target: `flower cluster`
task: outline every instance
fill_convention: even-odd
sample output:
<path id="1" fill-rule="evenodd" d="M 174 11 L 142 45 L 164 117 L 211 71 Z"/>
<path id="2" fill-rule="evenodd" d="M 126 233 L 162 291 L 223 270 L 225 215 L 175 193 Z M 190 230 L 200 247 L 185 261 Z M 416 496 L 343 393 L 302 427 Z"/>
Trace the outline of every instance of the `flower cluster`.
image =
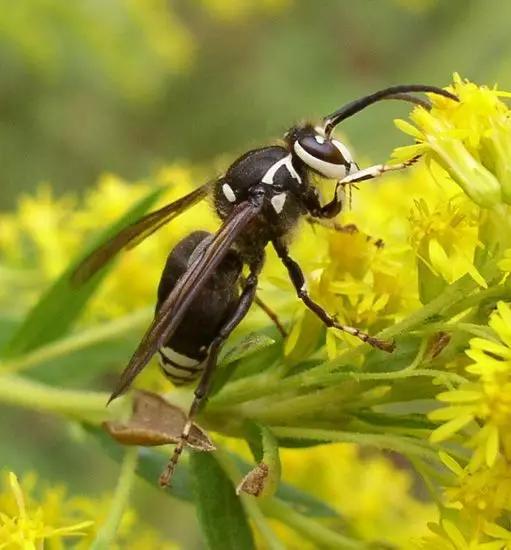
<path id="1" fill-rule="evenodd" d="M 80 550 L 90 548 L 108 514 L 111 499 L 110 495 L 97 498 L 81 496 L 69 496 L 64 485 L 50 486 L 41 483 L 33 473 L 23 476 L 21 482 L 13 472 L 3 474 L 3 491 L 0 491 L 0 548 L 8 550 L 37 550 L 44 547 L 50 550 L 61 550 L 68 547 L 64 543 L 69 538 L 73 539 L 73 548 Z M 173 550 L 177 547 L 171 543 L 161 540 L 155 532 L 140 522 L 133 510 L 128 509 L 123 512 L 118 532 L 119 546 L 112 547 L 133 550 L 141 550 L 151 548 L 160 548 L 164 550 Z"/>

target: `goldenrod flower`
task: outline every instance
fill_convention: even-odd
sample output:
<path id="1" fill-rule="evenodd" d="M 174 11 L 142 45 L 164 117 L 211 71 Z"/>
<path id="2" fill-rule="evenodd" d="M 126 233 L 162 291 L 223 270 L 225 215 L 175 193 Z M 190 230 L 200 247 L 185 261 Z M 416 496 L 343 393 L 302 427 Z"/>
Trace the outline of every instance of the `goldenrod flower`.
<path id="1" fill-rule="evenodd" d="M 484 463 L 491 468 L 501 452 L 507 460 L 511 460 L 511 307 L 503 302 L 498 302 L 498 311 L 492 315 L 489 324 L 496 334 L 498 340 L 475 338 L 470 341 L 470 348 L 466 353 L 474 362 L 466 368 L 467 373 L 475 377 L 475 381 L 460 385 L 458 389 L 438 394 L 436 399 L 449 405 L 431 412 L 430 419 L 447 421 L 432 433 L 431 440 L 437 442 L 447 439 L 476 419 L 479 421 L 468 443 L 475 450 L 471 463 L 473 471 Z"/>
<path id="2" fill-rule="evenodd" d="M 400 548 L 406 548 L 411 537 L 416 536 L 422 531 L 426 533 L 426 524 L 436 517 L 434 504 L 421 502 L 412 495 L 413 476 L 410 470 L 397 467 L 390 458 L 377 453 L 363 457 L 358 446 L 350 444 L 337 444 L 317 446 L 307 450 L 306 455 L 299 449 L 281 449 L 281 456 L 284 475 L 286 479 L 305 488 L 311 492 L 333 504 L 343 518 L 347 518 L 360 537 L 365 540 L 378 540 L 393 544 Z M 400 526 L 397 530 L 396 523 Z"/>
<path id="3" fill-rule="evenodd" d="M 426 302 L 435 297 L 442 288 L 458 279 L 467 273 L 482 287 L 487 287 L 487 283 L 475 265 L 474 258 L 477 248 L 483 247 L 478 238 L 479 221 L 477 210 L 472 203 L 462 196 L 459 195 L 450 199 L 441 201 L 433 206 L 429 205 L 427 200 L 422 198 L 416 201 L 415 206 L 410 215 L 411 239 L 412 246 L 416 252 L 419 270 L 419 288 L 422 301 Z"/>
<path id="4" fill-rule="evenodd" d="M 51 539 L 58 540 L 64 537 L 85 535 L 84 531 L 93 525 L 93 521 L 84 521 L 70 525 L 58 527 L 46 523 L 44 519 L 44 512 L 43 508 L 27 509 L 24 496 L 17 477 L 12 471 L 9 475 L 9 483 L 12 496 L 15 502 L 16 510 L 8 512 L 0 509 L 0 549 L 9 549 L 38 550 L 44 540 Z"/>
<path id="5" fill-rule="evenodd" d="M 440 165 L 475 203 L 483 207 L 492 207 L 501 202 L 511 203 L 511 121 L 508 107 L 501 101 L 501 97 L 511 97 L 509 93 L 482 87 L 461 79 L 459 75 L 455 74 L 453 85 L 448 89 L 459 97 L 459 103 L 440 96 L 430 96 L 434 107 L 429 112 L 421 107 L 415 108 L 410 117 L 415 126 L 403 120 L 396 120 L 396 126 L 416 139 L 418 144 L 400 148 L 395 151 L 395 159 L 409 158 L 420 154 Z"/>
<path id="6" fill-rule="evenodd" d="M 511 273 L 511 249 L 509 249 L 505 251 L 505 252 L 502 259 L 500 260 L 499 264 L 499 268 L 503 271 L 508 272 L 506 273 Z"/>

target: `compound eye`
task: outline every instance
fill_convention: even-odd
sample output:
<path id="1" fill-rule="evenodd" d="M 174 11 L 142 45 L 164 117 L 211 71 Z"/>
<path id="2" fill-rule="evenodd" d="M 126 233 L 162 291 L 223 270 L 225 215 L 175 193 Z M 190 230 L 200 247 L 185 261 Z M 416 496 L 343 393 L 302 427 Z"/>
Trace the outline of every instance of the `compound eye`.
<path id="1" fill-rule="evenodd" d="M 299 143 L 307 153 L 320 160 L 332 164 L 339 164 L 344 165 L 348 164 L 346 160 L 339 149 L 335 146 L 333 142 L 319 135 L 314 136 L 310 136 L 300 139 Z"/>
<path id="2" fill-rule="evenodd" d="M 352 160 L 348 150 L 344 145 L 335 140 L 330 140 L 320 135 L 302 137 L 294 143 L 294 149 L 299 158 L 311 168 L 327 178 L 341 178 L 345 176 L 350 166 Z"/>

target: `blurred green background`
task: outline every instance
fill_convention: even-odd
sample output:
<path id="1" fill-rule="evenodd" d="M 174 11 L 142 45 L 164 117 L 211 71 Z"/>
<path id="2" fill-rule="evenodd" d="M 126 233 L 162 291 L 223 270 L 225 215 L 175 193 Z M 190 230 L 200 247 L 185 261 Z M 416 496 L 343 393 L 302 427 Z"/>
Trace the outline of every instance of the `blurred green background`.
<path id="1" fill-rule="evenodd" d="M 455 70 L 476 81 L 511 86 L 511 43 L 509 39 L 510 3 L 497 0 L 328 0 L 317 2 L 301 0 L 83 0 L 75 3 L 62 0 L 2 0 L 0 9 L 0 209 L 12 207 L 18 193 L 31 190 L 41 181 L 50 181 L 58 190 L 81 189 L 93 183 L 101 172 L 113 171 L 131 180 L 146 175 L 155 167 L 175 159 L 204 164 L 221 154 L 234 154 L 278 136 L 296 119 L 326 114 L 349 99 L 379 87 L 397 83 L 421 82 L 444 85 Z M 370 111 L 343 126 L 358 151 L 374 159 L 384 157 L 399 138 L 389 123 L 391 117 L 405 113 L 406 106 L 384 105 Z"/>
<path id="2" fill-rule="evenodd" d="M 207 168 L 220 156 L 230 159 L 249 148 L 278 138 L 294 120 L 324 115 L 351 99 L 381 87 L 399 83 L 448 84 L 454 70 L 477 82 L 511 89 L 510 3 L 497 0 L 324 0 L 317 2 L 301 0 L 107 0 L 0 0 L 0 212 L 13 208 L 20 193 L 33 191 L 40 182 L 49 181 L 58 193 L 91 187 L 103 172 L 114 172 L 130 180 L 146 176 L 162 165 L 176 161 Z M 71 474 L 55 469 L 54 457 L 58 455 L 58 464 L 71 464 L 74 472 L 90 472 L 83 478 L 69 480 L 74 490 L 88 492 L 114 486 L 117 467 L 106 460 L 94 462 L 95 450 L 89 454 L 68 442 L 67 429 L 56 419 L 2 406 L 0 417 L 0 463 L 22 471 L 35 468 L 47 479 L 66 480 Z M 407 106 L 385 103 L 349 121 L 342 127 L 359 156 L 376 161 L 386 159 L 394 146 L 406 139 L 392 128 L 392 118 L 406 114 Z M 151 520 L 190 549 L 199 544 L 191 510 L 182 506 L 169 510 L 168 501 L 148 488 L 139 492 L 139 501 L 150 503 Z M 191 521 L 180 521 L 182 514 Z"/>

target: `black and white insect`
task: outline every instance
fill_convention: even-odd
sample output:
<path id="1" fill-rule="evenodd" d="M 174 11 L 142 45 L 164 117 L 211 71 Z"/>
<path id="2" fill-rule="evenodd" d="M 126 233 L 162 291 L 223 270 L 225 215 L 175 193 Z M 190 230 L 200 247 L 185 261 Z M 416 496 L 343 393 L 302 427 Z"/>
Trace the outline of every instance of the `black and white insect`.
<path id="1" fill-rule="evenodd" d="M 317 124 L 305 123 L 294 126 L 287 131 L 281 143 L 249 151 L 234 161 L 224 174 L 169 205 L 147 215 L 121 231 L 86 258 L 73 275 L 74 282 L 82 282 L 88 279 L 122 249 L 130 248 L 210 194 L 222 224 L 216 233 L 194 232 L 181 241 L 170 254 L 161 279 L 155 317 L 121 376 L 109 400 L 114 399 L 127 390 L 136 376 L 147 364 L 155 353 L 159 353 L 162 370 L 177 383 L 189 383 L 200 377 L 188 418 L 167 469 L 161 476 L 160 484 L 168 485 L 190 432 L 192 421 L 206 398 L 220 349 L 227 338 L 244 317 L 255 299 L 258 278 L 264 263 L 266 245 L 271 243 L 287 271 L 299 299 L 329 327 L 346 332 L 375 347 L 388 352 L 393 351 L 394 343 L 374 338 L 354 327 L 341 324 L 309 296 L 305 277 L 298 263 L 288 253 L 288 242 L 291 231 L 303 215 L 319 221 L 332 219 L 342 210 L 343 186 L 375 178 L 391 170 L 401 170 L 412 162 L 391 165 L 379 164 L 360 170 L 346 146 L 332 136 L 334 128 L 342 121 L 381 100 L 400 99 L 428 108 L 428 102 L 414 96 L 413 92 L 431 92 L 457 101 L 457 97 L 445 90 L 425 85 L 402 85 L 384 89 L 351 102 L 326 117 Z M 314 174 L 337 182 L 331 200 L 323 205 L 312 180 Z M 248 276 L 242 277 L 243 267 L 248 268 Z"/>

